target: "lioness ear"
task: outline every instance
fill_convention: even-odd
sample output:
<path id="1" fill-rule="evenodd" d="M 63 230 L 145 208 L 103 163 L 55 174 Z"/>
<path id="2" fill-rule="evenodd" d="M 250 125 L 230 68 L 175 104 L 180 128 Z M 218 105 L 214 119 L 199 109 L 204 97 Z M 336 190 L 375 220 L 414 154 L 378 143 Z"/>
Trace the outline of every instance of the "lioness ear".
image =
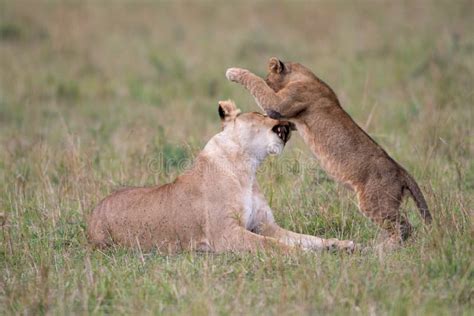
<path id="1" fill-rule="evenodd" d="M 273 57 L 269 59 L 269 63 L 268 68 L 270 72 L 276 73 L 278 74 L 282 72 L 285 68 L 284 63 L 277 58 L 275 57 Z"/>
<path id="2" fill-rule="evenodd" d="M 230 100 L 226 100 L 228 101 L 219 101 L 218 112 L 222 122 L 233 120 L 236 118 L 241 111 L 236 106 L 234 102 Z"/>

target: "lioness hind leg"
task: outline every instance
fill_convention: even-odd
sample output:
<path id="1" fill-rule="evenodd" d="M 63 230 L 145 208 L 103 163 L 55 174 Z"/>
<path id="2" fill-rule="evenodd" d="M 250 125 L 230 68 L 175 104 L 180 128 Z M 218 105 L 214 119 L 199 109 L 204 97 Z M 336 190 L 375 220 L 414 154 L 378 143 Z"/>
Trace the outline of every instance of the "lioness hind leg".
<path id="1" fill-rule="evenodd" d="M 404 241 L 412 234 L 412 227 L 405 215 L 401 214 L 400 209 L 403 194 L 402 192 L 402 188 L 392 187 L 385 189 L 379 186 L 375 188 L 368 186 L 358 192 L 359 207 L 363 214 L 365 215 L 382 228 L 388 231 L 390 239 L 397 240 L 400 242 Z"/>

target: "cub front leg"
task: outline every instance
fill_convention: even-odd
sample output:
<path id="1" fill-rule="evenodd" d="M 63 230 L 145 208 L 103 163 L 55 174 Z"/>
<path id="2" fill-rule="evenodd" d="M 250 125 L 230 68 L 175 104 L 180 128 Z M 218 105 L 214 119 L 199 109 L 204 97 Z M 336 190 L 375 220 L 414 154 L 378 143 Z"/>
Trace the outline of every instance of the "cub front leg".
<path id="1" fill-rule="evenodd" d="M 276 119 L 282 117 L 280 112 L 285 101 L 270 88 L 263 79 L 245 69 L 239 68 L 229 68 L 226 72 L 226 76 L 228 80 L 242 85 L 249 91 L 256 101 L 260 108 L 266 112 L 271 117 Z"/>

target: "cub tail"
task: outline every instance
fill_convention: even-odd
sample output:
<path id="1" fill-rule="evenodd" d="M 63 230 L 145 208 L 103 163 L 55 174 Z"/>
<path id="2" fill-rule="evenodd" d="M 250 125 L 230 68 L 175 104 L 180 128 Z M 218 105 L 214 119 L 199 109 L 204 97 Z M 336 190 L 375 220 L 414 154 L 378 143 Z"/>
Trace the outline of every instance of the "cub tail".
<path id="1" fill-rule="evenodd" d="M 418 208 L 422 217 L 423 217 L 425 223 L 430 224 L 432 221 L 432 217 L 429 211 L 428 206 L 424 197 L 424 196 L 415 180 L 414 180 L 412 176 L 405 171 L 405 181 L 406 187 L 410 193 Z"/>

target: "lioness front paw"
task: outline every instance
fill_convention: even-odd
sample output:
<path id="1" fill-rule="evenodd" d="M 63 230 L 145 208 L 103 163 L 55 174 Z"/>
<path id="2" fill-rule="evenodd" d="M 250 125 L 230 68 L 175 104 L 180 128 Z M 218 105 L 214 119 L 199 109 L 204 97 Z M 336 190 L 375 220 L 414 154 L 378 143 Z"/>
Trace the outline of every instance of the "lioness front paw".
<path id="1" fill-rule="evenodd" d="M 339 240 L 334 238 L 326 241 L 326 249 L 332 251 L 336 250 L 340 250 L 345 251 L 349 253 L 353 253 L 355 249 L 355 244 L 353 241 L 349 240 Z"/>
<path id="2" fill-rule="evenodd" d="M 240 68 L 228 68 L 226 72 L 226 77 L 229 81 L 236 82 L 240 82 L 241 78 L 242 78 L 243 74 L 248 73 L 248 70 Z"/>
<path id="3" fill-rule="evenodd" d="M 353 241 L 349 240 L 342 240 L 337 243 L 337 246 L 339 250 L 343 250 L 349 253 L 353 253 L 355 251 L 356 247 L 355 243 Z"/>

